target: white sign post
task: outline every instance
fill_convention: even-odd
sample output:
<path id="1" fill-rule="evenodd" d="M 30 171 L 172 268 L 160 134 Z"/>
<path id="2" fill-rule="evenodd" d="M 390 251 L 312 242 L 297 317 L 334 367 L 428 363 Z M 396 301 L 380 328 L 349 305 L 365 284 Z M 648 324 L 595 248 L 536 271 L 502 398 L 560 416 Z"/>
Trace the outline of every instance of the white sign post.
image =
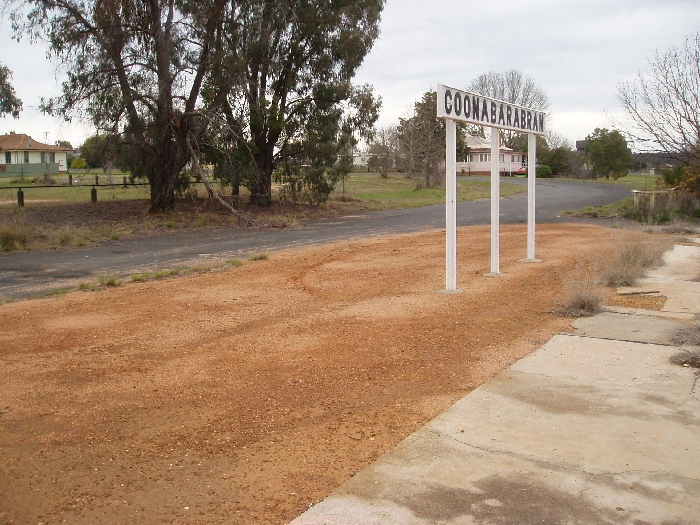
<path id="1" fill-rule="evenodd" d="M 498 275 L 500 270 L 500 171 L 499 167 L 500 153 L 500 129 L 528 133 L 528 224 L 527 261 L 535 261 L 535 200 L 536 134 L 544 135 L 545 113 L 476 94 L 458 90 L 438 84 L 437 89 L 437 116 L 446 120 L 446 292 L 455 293 L 459 291 L 456 287 L 456 120 L 491 127 L 491 266 L 489 275 Z"/>

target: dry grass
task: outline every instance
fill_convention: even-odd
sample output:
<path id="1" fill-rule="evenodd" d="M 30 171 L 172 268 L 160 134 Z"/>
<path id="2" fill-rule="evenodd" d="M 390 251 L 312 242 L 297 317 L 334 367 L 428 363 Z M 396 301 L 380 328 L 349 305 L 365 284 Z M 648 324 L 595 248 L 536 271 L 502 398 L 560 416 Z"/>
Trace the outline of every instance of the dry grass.
<path id="1" fill-rule="evenodd" d="M 563 317 L 572 317 L 570 318 L 593 316 L 600 312 L 603 299 L 602 295 L 598 291 L 597 279 L 593 273 L 589 270 L 580 266 L 574 277 L 565 284 L 566 294 L 566 298 L 554 311 L 555 314 Z"/>
<path id="2" fill-rule="evenodd" d="M 603 295 L 599 287 L 610 287 L 631 286 L 644 275 L 645 270 L 660 264 L 664 253 L 673 245 L 668 239 L 654 236 L 646 239 L 627 237 L 602 247 L 596 259 L 584 262 L 564 285 L 566 292 L 564 301 L 554 310 L 555 314 L 566 317 L 581 317 L 595 315 L 602 310 Z"/>
<path id="3" fill-rule="evenodd" d="M 678 365 L 693 368 L 700 369 L 700 350 L 683 350 L 670 357 L 670 363 Z"/>
<path id="4" fill-rule="evenodd" d="M 686 327 L 680 330 L 673 338 L 673 343 L 680 345 L 685 345 L 700 346 L 700 320 L 696 320 L 694 324 Z"/>
<path id="5" fill-rule="evenodd" d="M 600 262 L 599 276 L 600 284 L 604 286 L 618 287 L 623 286 L 632 286 L 639 278 L 643 276 L 646 269 L 659 265 L 662 261 L 663 255 L 670 247 L 672 243 L 657 237 L 649 239 L 625 239 L 602 251 L 611 255 Z"/>
<path id="6" fill-rule="evenodd" d="M 0 224 L 0 250 L 8 252 L 19 250 L 27 249 L 32 238 L 33 232 L 31 227 L 22 218 L 12 217 L 4 220 Z"/>

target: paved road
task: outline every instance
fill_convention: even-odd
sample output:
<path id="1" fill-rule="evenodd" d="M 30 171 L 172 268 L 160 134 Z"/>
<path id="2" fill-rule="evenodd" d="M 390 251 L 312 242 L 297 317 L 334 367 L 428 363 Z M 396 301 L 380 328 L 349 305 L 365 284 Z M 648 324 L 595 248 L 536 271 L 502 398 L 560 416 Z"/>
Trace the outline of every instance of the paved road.
<path id="1" fill-rule="evenodd" d="M 186 267 L 221 261 L 231 258 L 244 258 L 253 254 L 309 245 L 380 235 L 421 231 L 445 227 L 445 205 L 438 205 L 404 210 L 373 212 L 339 218 L 313 220 L 296 229 L 270 230 L 231 229 L 182 233 L 150 238 L 108 242 L 96 247 L 56 251 L 9 254 L 0 256 L 0 300 L 17 299 L 62 288 L 74 287 L 83 282 L 92 282 L 100 275 L 127 276 L 133 272 L 165 268 Z M 537 180 L 537 223 L 573 220 L 558 216 L 563 211 L 619 201 L 631 194 L 629 189 L 622 186 L 557 180 Z M 457 216 L 458 226 L 488 224 L 490 220 L 490 201 L 486 200 L 458 203 Z M 527 192 L 501 200 L 501 224 L 525 222 L 527 217 Z M 508 179 L 504 181 L 526 184 L 526 179 Z"/>

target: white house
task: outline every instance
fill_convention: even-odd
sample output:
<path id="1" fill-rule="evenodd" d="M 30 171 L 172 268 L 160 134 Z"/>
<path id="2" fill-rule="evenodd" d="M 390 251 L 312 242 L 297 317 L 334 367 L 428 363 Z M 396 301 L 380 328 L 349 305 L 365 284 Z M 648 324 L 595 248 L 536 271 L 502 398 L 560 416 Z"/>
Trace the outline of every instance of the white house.
<path id="1" fill-rule="evenodd" d="M 457 162 L 457 174 L 480 175 L 489 175 L 491 172 L 491 149 L 490 140 L 482 137 L 468 135 L 466 138 L 466 144 L 471 148 L 466 162 Z M 500 174 L 513 175 L 526 166 L 527 160 L 527 153 L 517 152 L 510 148 L 501 145 L 499 152 L 500 157 L 499 162 Z"/>
<path id="2" fill-rule="evenodd" d="M 65 172 L 67 168 L 67 154 L 72 148 L 45 144 L 36 141 L 26 134 L 10 134 L 0 136 L 0 176 L 43 175 L 48 175 Z"/>

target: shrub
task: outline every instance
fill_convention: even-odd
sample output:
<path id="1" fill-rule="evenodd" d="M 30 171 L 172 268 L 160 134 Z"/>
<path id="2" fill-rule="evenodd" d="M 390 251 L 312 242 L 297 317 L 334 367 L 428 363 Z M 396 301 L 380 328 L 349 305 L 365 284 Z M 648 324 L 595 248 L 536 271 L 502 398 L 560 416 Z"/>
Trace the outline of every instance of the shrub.
<path id="1" fill-rule="evenodd" d="M 643 276 L 645 270 L 661 263 L 664 252 L 670 247 L 668 243 L 657 239 L 650 241 L 644 241 L 637 239 L 626 239 L 608 252 L 610 256 L 600 263 L 600 283 L 606 286 L 617 287 L 634 285 L 637 279 Z"/>
<path id="2" fill-rule="evenodd" d="M 566 290 L 566 298 L 554 311 L 555 314 L 565 317 L 581 317 L 592 316 L 600 312 L 603 298 L 598 292 L 597 287 L 597 282 L 590 269 L 585 268 L 581 266 L 576 273 L 565 286 Z"/>
<path id="3" fill-rule="evenodd" d="M 550 166 L 546 165 L 541 165 L 536 167 L 536 177 L 539 178 L 551 178 L 552 174 L 552 169 Z"/>
<path id="4" fill-rule="evenodd" d="M 8 252 L 27 248 L 32 236 L 32 231 L 31 227 L 21 220 L 11 220 L 0 224 L 0 248 L 4 251 Z"/>

